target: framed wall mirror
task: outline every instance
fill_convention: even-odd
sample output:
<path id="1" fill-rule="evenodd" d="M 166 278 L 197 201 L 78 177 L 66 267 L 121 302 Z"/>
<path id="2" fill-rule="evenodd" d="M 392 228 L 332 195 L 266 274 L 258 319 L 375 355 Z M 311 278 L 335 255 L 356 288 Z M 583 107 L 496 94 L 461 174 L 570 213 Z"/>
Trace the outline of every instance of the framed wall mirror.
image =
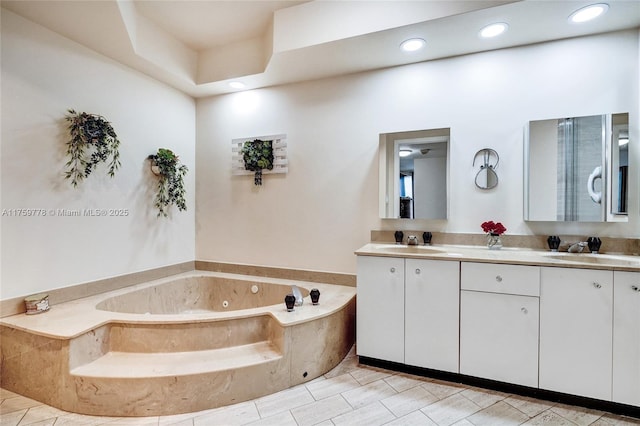
<path id="1" fill-rule="evenodd" d="M 380 218 L 423 219 L 446 219 L 448 215 L 448 192 L 449 148 L 450 128 L 444 128 L 380 134 L 379 155 L 380 196 L 379 201 Z"/>
<path id="2" fill-rule="evenodd" d="M 531 221 L 572 221 L 595 222 L 626 220 L 628 158 L 625 145 L 628 141 L 628 113 L 561 118 L 528 122 L 525 131 L 525 182 L 524 219 Z"/>

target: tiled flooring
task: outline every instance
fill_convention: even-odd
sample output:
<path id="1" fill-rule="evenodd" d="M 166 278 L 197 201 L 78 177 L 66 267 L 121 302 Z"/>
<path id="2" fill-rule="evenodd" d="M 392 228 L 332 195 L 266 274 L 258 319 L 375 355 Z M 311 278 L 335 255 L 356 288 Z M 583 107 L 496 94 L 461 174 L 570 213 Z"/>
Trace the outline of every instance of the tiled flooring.
<path id="1" fill-rule="evenodd" d="M 180 415 L 140 418 L 95 417 L 69 413 L 47 406 L 0 388 L 0 426 L 28 425 L 54 426 L 69 425 L 169 425 L 192 426 L 243 425 L 295 426 L 310 425 L 330 426 L 335 425 L 418 425 L 441 426 L 447 425 L 464 426 L 540 425 L 583 426 L 640 425 L 640 420 L 583 408 L 563 405 L 404 374 L 361 365 L 352 351 L 342 363 L 327 374 L 308 383 L 261 398 L 227 407 Z"/>

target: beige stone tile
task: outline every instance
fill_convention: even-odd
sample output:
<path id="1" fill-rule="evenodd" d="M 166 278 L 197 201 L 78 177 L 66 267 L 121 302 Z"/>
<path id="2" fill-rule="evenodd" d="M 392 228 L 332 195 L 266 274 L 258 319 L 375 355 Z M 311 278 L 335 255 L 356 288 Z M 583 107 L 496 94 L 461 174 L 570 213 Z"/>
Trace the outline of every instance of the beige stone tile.
<path id="1" fill-rule="evenodd" d="M 483 408 L 489 407 L 497 402 L 503 400 L 510 395 L 503 393 L 490 390 L 483 389 L 477 388 L 470 388 L 462 391 L 461 394 L 478 405 Z"/>
<path id="2" fill-rule="evenodd" d="M 299 426 L 314 425 L 353 410 L 351 407 L 341 395 L 334 395 L 334 396 L 323 399 L 310 404 L 292 409 L 291 412 Z"/>
<path id="3" fill-rule="evenodd" d="M 42 403 L 26 397 L 20 396 L 4 399 L 0 406 L 0 414 L 9 413 L 13 411 L 18 411 L 42 405 Z"/>
<path id="4" fill-rule="evenodd" d="M 511 395 L 503 401 L 519 410 L 530 417 L 534 417 L 552 407 L 554 403 L 538 400 L 533 398 L 516 395 Z"/>
<path id="5" fill-rule="evenodd" d="M 338 365 L 324 375 L 324 377 L 329 378 L 335 377 L 355 370 L 359 368 L 359 361 L 357 356 L 351 356 L 347 355 Z"/>
<path id="6" fill-rule="evenodd" d="M 439 426 L 433 422 L 430 418 L 420 411 L 415 411 L 395 420 L 385 424 L 385 426 Z"/>
<path id="7" fill-rule="evenodd" d="M 3 426 L 17 426 L 27 411 L 27 408 L 22 410 L 16 410 L 5 413 L 0 413 L 0 424 Z"/>
<path id="8" fill-rule="evenodd" d="M 414 411 L 418 410 L 438 401 L 438 398 L 436 397 L 421 386 L 416 386 L 382 400 L 380 401 L 397 417 L 402 417 Z"/>
<path id="9" fill-rule="evenodd" d="M 633 418 L 624 416 L 620 416 L 612 414 L 607 413 L 589 426 L 635 426 L 640 425 L 640 419 Z"/>
<path id="10" fill-rule="evenodd" d="M 481 409 L 482 408 L 459 393 L 455 394 L 450 396 L 426 407 L 421 410 L 424 413 L 431 419 L 440 426 L 447 426 L 467 417 Z"/>
<path id="11" fill-rule="evenodd" d="M 419 377 L 400 373 L 400 374 L 393 375 L 383 379 L 398 392 L 402 392 L 409 389 L 420 385 L 428 381 Z"/>
<path id="12" fill-rule="evenodd" d="M 53 426 L 58 418 L 52 418 L 32 423 L 25 423 L 21 422 L 19 426 Z"/>
<path id="13" fill-rule="evenodd" d="M 260 418 L 258 411 L 254 402 L 250 401 L 201 412 L 194 419 L 194 426 L 208 426 L 220 424 L 221 425 L 238 425 L 261 419 Z"/>
<path id="14" fill-rule="evenodd" d="M 363 386 L 342 393 L 342 395 L 353 408 L 356 409 L 360 408 L 373 402 L 381 400 L 396 394 L 398 393 L 382 379 Z"/>
<path id="15" fill-rule="evenodd" d="M 309 391 L 316 400 L 320 400 L 353 389 L 357 388 L 361 385 L 349 374 L 345 374 L 337 377 L 307 384 L 306 386 Z"/>
<path id="16" fill-rule="evenodd" d="M 45 405 L 38 405 L 40 406 L 33 407 L 29 409 L 21 421 L 21 425 L 27 425 L 52 419 L 54 420 L 58 417 L 63 416 L 70 413 Z"/>
<path id="17" fill-rule="evenodd" d="M 357 380 L 359 384 L 364 385 L 390 376 L 394 374 L 386 370 L 365 366 L 367 367 L 361 367 L 349 373 Z"/>
<path id="18" fill-rule="evenodd" d="M 468 420 L 466 418 L 455 423 L 454 424 L 453 426 L 475 426 Z"/>
<path id="19" fill-rule="evenodd" d="M 605 412 L 580 407 L 565 405 L 562 404 L 553 406 L 550 410 L 571 421 L 579 426 L 588 426 L 602 416 Z"/>
<path id="20" fill-rule="evenodd" d="M 99 423 L 108 426 L 157 426 L 159 421 L 158 415 L 153 417 L 135 417 L 117 418 L 109 420 L 107 417 L 102 418 L 108 420 L 103 423 Z"/>
<path id="21" fill-rule="evenodd" d="M 428 381 L 422 384 L 421 386 L 434 395 L 440 399 L 446 398 L 454 394 L 466 389 L 466 386 L 457 383 L 434 380 L 435 381 Z"/>
<path id="22" fill-rule="evenodd" d="M 531 426 L 575 426 L 575 423 L 568 420 L 550 410 L 547 410 L 526 422 L 522 425 Z"/>
<path id="23" fill-rule="evenodd" d="M 274 415 L 263 418 L 254 422 L 248 423 L 248 425 L 255 426 L 298 426 L 290 411 L 285 411 Z"/>
<path id="24" fill-rule="evenodd" d="M 0 399 L 4 400 L 5 399 L 19 396 L 19 394 L 17 394 L 8 390 L 1 388 L 0 389 Z"/>
<path id="25" fill-rule="evenodd" d="M 114 418 L 93 416 L 82 415 L 82 414 L 71 413 L 60 417 L 59 416 L 55 423 L 55 426 L 89 426 L 105 424 L 109 421 L 115 420 Z"/>
<path id="26" fill-rule="evenodd" d="M 502 401 L 499 401 L 494 404 L 472 415 L 467 418 L 474 426 L 516 426 L 528 421 L 530 417 L 510 405 Z"/>
<path id="27" fill-rule="evenodd" d="M 168 419 L 160 420 L 159 425 L 160 426 L 170 425 L 173 426 L 193 426 L 194 422 L 194 418 L 193 416 L 191 417 L 184 418 L 181 420 L 177 419 Z"/>
<path id="28" fill-rule="evenodd" d="M 330 420 L 337 426 L 375 426 L 384 424 L 395 419 L 395 416 L 378 401 L 377 401 L 358 409 L 335 417 Z"/>
<path id="29" fill-rule="evenodd" d="M 271 395 L 257 399 L 255 403 L 259 413 L 262 418 L 267 418 L 284 411 L 288 411 L 294 408 L 314 402 L 314 398 L 313 397 L 305 386 L 298 386 L 296 387 L 281 391 Z"/>

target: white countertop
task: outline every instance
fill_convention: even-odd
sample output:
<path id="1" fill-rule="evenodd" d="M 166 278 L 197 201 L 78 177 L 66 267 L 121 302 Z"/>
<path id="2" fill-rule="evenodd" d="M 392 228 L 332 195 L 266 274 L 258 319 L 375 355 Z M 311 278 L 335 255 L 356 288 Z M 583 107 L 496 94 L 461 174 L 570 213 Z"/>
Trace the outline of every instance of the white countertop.
<path id="1" fill-rule="evenodd" d="M 354 252 L 358 256 L 372 256 L 414 258 L 491 263 L 500 263 L 541 266 L 562 267 L 640 272 L 640 256 L 630 255 L 556 252 L 516 248 L 503 248 L 495 250 L 491 250 L 483 246 L 437 245 L 426 245 L 411 246 L 388 243 L 369 243 Z"/>

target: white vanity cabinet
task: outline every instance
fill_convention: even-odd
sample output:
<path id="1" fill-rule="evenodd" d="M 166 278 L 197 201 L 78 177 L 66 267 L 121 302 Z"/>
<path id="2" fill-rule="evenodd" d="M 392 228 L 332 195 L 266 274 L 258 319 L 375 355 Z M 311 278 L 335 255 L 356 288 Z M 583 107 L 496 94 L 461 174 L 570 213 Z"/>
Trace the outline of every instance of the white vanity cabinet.
<path id="1" fill-rule="evenodd" d="M 460 338 L 460 373 L 473 376 L 533 387 L 538 387 L 538 344 L 540 268 L 535 266 L 472 263 L 461 262 Z"/>
<path id="2" fill-rule="evenodd" d="M 609 401 L 612 397 L 612 335 L 613 313 L 613 271 L 565 268 L 542 267 L 541 272 L 539 381 L 539 388 Z"/>
<path id="3" fill-rule="evenodd" d="M 631 405 L 640 406 L 640 273 L 614 271 L 614 307 L 613 330 L 613 401 Z"/>
<path id="4" fill-rule="evenodd" d="M 415 366 L 457 373 L 458 369 L 459 333 L 459 262 L 451 261 L 412 259 L 406 259 L 405 264 L 405 364 Z"/>
<path id="5" fill-rule="evenodd" d="M 356 325 L 357 349 L 358 355 L 394 362 L 404 363 L 404 341 L 405 305 L 404 258 L 365 256 L 357 256 L 357 286 L 356 309 L 357 318 Z"/>
<path id="6" fill-rule="evenodd" d="M 357 262 L 357 351 L 358 355 L 415 366 L 458 373 L 459 312 L 459 262 L 370 256 L 359 256 Z"/>

